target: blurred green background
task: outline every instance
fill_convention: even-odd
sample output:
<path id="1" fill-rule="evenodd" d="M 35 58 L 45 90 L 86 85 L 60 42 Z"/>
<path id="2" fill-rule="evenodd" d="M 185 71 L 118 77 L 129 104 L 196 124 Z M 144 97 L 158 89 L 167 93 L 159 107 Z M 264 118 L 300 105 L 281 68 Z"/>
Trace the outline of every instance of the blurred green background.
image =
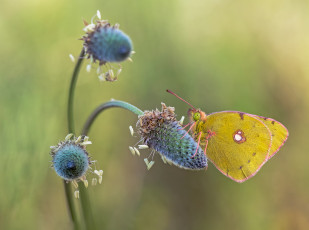
<path id="1" fill-rule="evenodd" d="M 237 110 L 274 118 L 286 125 L 290 133 L 289 139 L 277 155 L 265 165 L 257 175 L 243 184 L 239 184 L 227 178 L 211 165 L 206 172 L 189 172 L 164 164 L 156 154 L 153 169 L 147 171 L 143 159 L 150 153 L 144 150 L 140 158 L 132 156 L 127 147 L 136 143 L 139 139 L 130 136 L 128 126 L 136 124 L 136 116 L 120 109 L 109 110 L 99 117 L 89 135 L 94 144 L 87 149 L 98 162 L 97 167 L 104 170 L 103 184 L 88 189 L 98 229 L 163 229 L 309 229 L 309 158 L 308 151 L 309 73 L 309 2 L 305 0 L 264 0 L 258 1 L 230 0 L 169 0 L 130 1 L 126 0 L 100 1 L 75 1 L 3 0 L 0 11 L 1 50 L 0 117 L 1 121 L 0 138 L 0 229 L 71 229 L 65 200 L 62 181 L 50 167 L 49 146 L 63 139 L 67 135 L 66 106 L 70 78 L 74 65 L 69 58 L 70 53 L 76 56 L 80 53 L 82 42 L 78 40 L 83 34 L 82 17 L 89 21 L 99 8 L 104 19 L 120 23 L 121 27 L 133 40 L 136 53 L 133 57 L 134 63 L 123 63 L 123 71 L 116 83 L 99 82 L 95 72 L 87 73 L 83 64 L 76 92 L 75 108 L 77 129 L 80 130 L 89 113 L 99 104 L 113 98 L 130 102 L 143 110 L 161 108 L 160 101 L 175 107 L 179 117 L 186 114 L 188 106 L 164 90 L 171 89 L 196 106 L 209 113 L 224 110 Z"/>

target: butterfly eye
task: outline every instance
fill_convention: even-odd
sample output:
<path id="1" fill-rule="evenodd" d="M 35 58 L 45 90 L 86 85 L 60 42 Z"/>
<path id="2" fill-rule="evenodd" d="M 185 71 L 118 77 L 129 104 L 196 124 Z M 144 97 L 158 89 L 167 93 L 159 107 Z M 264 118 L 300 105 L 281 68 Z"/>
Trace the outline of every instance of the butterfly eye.
<path id="1" fill-rule="evenodd" d="M 200 120 L 201 116 L 202 115 L 198 112 L 195 112 L 193 116 L 193 119 L 196 121 Z"/>

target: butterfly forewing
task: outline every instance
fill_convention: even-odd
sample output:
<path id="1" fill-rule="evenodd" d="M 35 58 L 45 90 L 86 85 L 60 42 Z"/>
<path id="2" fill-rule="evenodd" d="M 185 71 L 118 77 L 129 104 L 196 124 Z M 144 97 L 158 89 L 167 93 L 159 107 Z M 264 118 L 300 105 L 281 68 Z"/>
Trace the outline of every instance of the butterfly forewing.
<path id="1" fill-rule="evenodd" d="M 237 182 L 242 182 L 250 178 L 256 174 L 260 168 L 268 159 L 272 140 L 269 128 L 259 119 L 252 115 L 240 112 L 230 111 L 224 111 L 208 115 L 206 121 L 199 123 L 196 127 L 196 132 L 200 130 L 203 132 L 202 138 L 200 143 L 201 147 L 205 147 L 207 135 L 210 131 L 215 134 L 208 137 L 208 144 L 206 154 L 212 163 L 225 175 Z"/>

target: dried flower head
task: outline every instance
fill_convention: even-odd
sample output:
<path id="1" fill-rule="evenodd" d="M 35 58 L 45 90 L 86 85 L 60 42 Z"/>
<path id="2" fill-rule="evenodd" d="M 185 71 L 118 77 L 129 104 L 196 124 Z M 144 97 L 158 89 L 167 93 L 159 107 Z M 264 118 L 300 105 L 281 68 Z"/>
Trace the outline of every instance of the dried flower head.
<path id="1" fill-rule="evenodd" d="M 155 150 L 160 154 L 163 161 L 173 164 L 181 168 L 194 170 L 198 170 L 207 168 L 207 158 L 203 151 L 189 134 L 184 130 L 176 119 L 173 107 L 168 107 L 162 102 L 162 110 L 145 111 L 143 115 L 139 117 L 137 124 L 138 133 L 140 134 L 143 143 L 142 148 L 146 145 Z M 148 161 L 147 168 L 149 168 L 154 164 Z"/>
<path id="2" fill-rule="evenodd" d="M 91 143 L 87 137 L 73 137 L 73 134 L 68 134 L 65 139 L 65 140 L 60 142 L 57 146 L 50 146 L 51 150 L 50 154 L 52 155 L 52 166 L 57 174 L 59 176 L 68 182 L 71 181 L 77 190 L 78 186 L 77 182 L 83 181 L 85 186 L 88 187 L 88 182 L 86 179 L 86 174 L 88 170 L 89 172 L 90 166 L 95 162 L 90 160 L 89 154 L 86 150 L 86 146 Z M 94 173 L 98 175 L 100 180 L 102 177 L 103 171 L 94 170 Z"/>
<path id="3" fill-rule="evenodd" d="M 91 70 L 91 65 L 97 61 L 99 62 L 99 66 L 97 72 L 101 80 L 113 81 L 117 80 L 117 78 L 121 71 L 122 68 L 119 64 L 119 68 L 115 75 L 111 65 L 107 66 L 108 71 L 104 72 L 101 67 L 102 65 L 106 66 L 107 63 L 116 62 L 118 63 L 126 60 L 130 60 L 130 57 L 133 52 L 132 49 L 132 44 L 131 40 L 128 35 L 127 35 L 119 29 L 119 24 L 115 24 L 113 27 L 107 20 L 102 20 L 100 12 L 98 10 L 96 17 L 97 19 L 93 23 L 94 17 L 90 24 L 84 21 L 85 26 L 84 31 L 87 33 L 81 38 L 84 42 L 84 47 L 87 54 L 90 59 L 90 64 L 86 67 L 88 72 Z"/>

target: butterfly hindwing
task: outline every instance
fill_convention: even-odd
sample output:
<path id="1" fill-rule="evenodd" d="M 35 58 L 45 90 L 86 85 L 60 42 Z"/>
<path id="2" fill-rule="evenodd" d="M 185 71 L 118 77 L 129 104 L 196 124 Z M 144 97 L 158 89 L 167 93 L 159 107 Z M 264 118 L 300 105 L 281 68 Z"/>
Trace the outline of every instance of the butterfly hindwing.
<path id="1" fill-rule="evenodd" d="M 289 134 L 287 129 L 284 125 L 277 121 L 271 118 L 268 118 L 260 116 L 252 115 L 259 119 L 269 128 L 272 135 L 272 144 L 270 149 L 269 158 L 269 159 L 275 155 L 287 140 Z"/>

